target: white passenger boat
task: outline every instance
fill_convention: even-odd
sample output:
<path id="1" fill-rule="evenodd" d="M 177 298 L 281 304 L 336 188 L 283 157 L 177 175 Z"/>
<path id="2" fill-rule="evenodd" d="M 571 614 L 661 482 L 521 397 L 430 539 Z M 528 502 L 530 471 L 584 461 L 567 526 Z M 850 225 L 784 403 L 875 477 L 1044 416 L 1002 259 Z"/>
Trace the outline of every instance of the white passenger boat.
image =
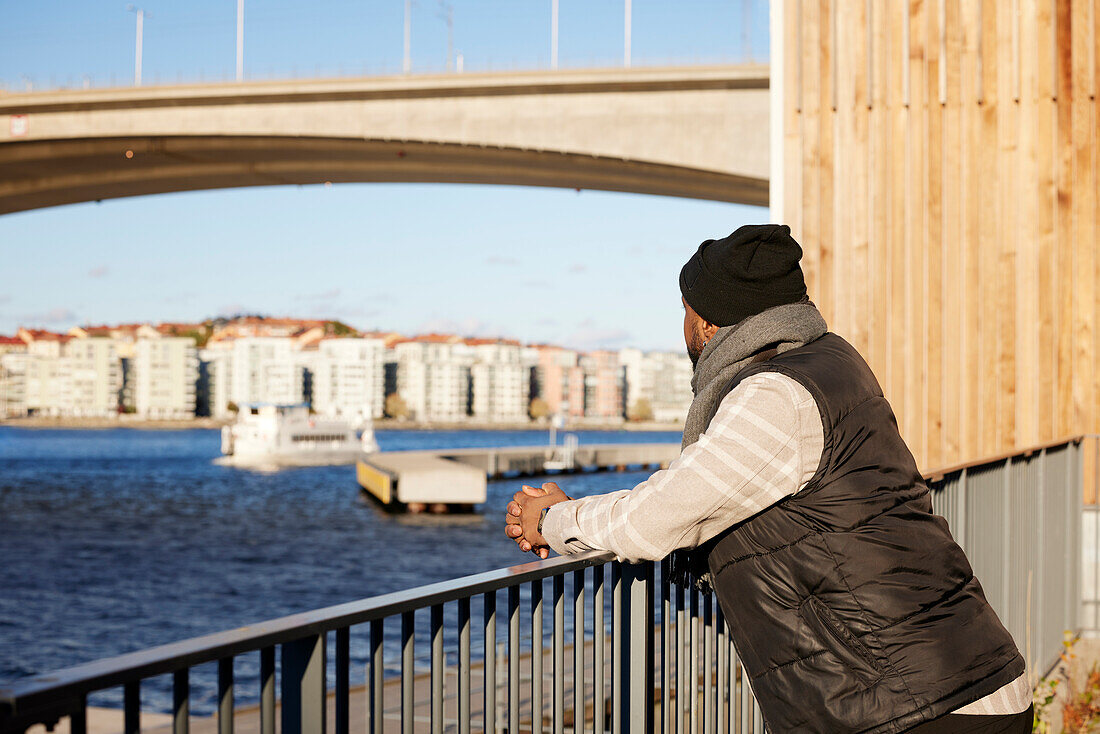
<path id="1" fill-rule="evenodd" d="M 224 456 L 215 461 L 220 464 L 260 468 L 276 468 L 284 466 L 307 466 L 353 464 L 364 454 L 379 451 L 369 417 L 355 421 L 359 426 L 340 418 L 311 415 L 307 405 L 285 405 L 259 404 L 242 406 L 235 423 L 223 427 L 221 449 Z"/>

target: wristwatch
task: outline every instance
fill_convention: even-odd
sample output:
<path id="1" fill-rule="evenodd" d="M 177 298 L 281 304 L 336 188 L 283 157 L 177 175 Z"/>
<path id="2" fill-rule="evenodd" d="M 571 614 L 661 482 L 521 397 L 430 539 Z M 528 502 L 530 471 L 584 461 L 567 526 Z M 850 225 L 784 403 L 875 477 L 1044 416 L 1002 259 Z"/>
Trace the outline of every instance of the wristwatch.
<path id="1" fill-rule="evenodd" d="M 543 523 L 550 507 L 544 507 L 540 512 L 539 520 L 537 526 L 537 531 L 542 535 L 543 529 Z"/>

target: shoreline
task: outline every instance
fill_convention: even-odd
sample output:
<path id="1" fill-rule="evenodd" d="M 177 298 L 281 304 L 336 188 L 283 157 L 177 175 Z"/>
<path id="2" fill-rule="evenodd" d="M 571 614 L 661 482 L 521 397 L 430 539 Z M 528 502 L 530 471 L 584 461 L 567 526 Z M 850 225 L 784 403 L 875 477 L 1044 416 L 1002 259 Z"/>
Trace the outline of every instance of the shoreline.
<path id="1" fill-rule="evenodd" d="M 11 427 L 29 429 L 53 429 L 106 430 L 122 428 L 140 430 L 189 430 L 198 429 L 217 430 L 234 421 L 225 419 L 204 418 L 182 419 L 141 419 L 126 415 L 115 418 L 91 417 L 42 417 L 10 418 L 0 420 L 0 427 Z M 428 431 L 525 431 L 545 433 L 549 430 L 549 424 L 532 422 L 520 423 L 486 423 L 464 422 L 451 423 L 389 420 L 374 420 L 373 427 L 375 431 L 423 430 Z M 654 432 L 682 431 L 682 424 L 647 422 L 636 423 L 626 422 L 568 423 L 558 431 L 562 433 L 576 431 L 609 431 Z"/>

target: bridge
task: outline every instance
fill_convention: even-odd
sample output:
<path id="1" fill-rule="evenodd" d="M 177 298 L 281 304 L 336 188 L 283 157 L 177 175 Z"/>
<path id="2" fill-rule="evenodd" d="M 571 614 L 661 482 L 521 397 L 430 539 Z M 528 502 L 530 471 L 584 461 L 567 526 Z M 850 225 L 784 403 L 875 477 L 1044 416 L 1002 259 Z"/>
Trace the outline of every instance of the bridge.
<path id="1" fill-rule="evenodd" d="M 643 193 L 762 205 L 768 204 L 769 144 L 769 78 L 766 64 L 698 67 L 459 74 L 53 91 L 0 95 L 0 214 L 70 203 L 154 193 L 249 186 L 359 182 L 423 182 L 528 185 Z"/>

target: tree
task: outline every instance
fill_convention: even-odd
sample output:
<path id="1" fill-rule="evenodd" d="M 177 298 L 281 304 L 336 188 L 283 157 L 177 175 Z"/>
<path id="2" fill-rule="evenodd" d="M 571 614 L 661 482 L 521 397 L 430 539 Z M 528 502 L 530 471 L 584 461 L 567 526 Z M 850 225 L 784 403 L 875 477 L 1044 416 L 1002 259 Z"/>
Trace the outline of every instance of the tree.
<path id="1" fill-rule="evenodd" d="M 532 420 L 539 420 L 549 417 L 551 413 L 549 406 L 546 401 L 541 398 L 536 397 L 530 401 L 528 414 Z"/>
<path id="2" fill-rule="evenodd" d="M 239 413 L 239 407 L 234 401 L 229 401 L 227 404 L 227 411 L 234 413 Z"/>
<path id="3" fill-rule="evenodd" d="M 397 419 L 404 419 L 408 417 L 409 409 L 405 401 L 397 392 L 387 395 L 385 401 L 384 410 L 386 417 Z"/>
<path id="4" fill-rule="evenodd" d="M 628 411 L 628 420 L 638 422 L 650 421 L 654 420 L 654 413 L 651 405 L 648 399 L 644 398 L 639 398 Z"/>

